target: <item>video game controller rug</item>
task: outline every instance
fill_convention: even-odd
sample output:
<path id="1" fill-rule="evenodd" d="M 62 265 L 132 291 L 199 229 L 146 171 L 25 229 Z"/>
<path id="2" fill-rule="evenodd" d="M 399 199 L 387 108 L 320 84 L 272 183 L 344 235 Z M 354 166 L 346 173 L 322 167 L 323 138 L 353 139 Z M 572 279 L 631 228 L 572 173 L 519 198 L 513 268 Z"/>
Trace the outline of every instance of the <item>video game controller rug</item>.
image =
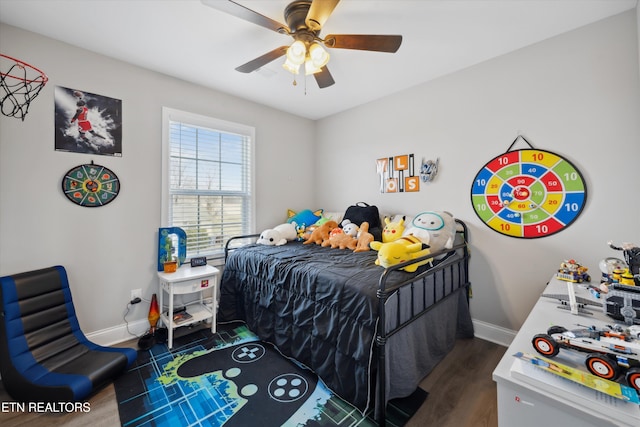
<path id="1" fill-rule="evenodd" d="M 122 426 L 223 426 L 227 427 L 268 426 L 375 426 L 374 422 L 327 388 L 315 373 L 279 353 L 271 344 L 261 341 L 243 323 L 220 325 L 215 335 L 205 328 L 175 340 L 173 348 L 170 352 L 165 344 L 157 344 L 148 351 L 140 351 L 138 359 L 129 371 L 115 381 L 116 396 Z"/>

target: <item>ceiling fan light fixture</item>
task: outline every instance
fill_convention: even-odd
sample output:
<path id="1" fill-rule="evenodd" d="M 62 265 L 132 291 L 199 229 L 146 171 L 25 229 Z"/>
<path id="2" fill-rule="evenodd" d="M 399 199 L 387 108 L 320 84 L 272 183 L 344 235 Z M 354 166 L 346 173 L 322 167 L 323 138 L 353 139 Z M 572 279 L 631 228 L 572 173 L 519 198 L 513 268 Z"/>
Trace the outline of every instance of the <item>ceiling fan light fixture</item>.
<path id="1" fill-rule="evenodd" d="M 295 40 L 290 46 L 280 46 L 236 68 L 238 72 L 249 73 L 257 70 L 274 60 L 283 56 L 287 58 L 283 67 L 293 74 L 298 74 L 301 65 L 305 63 L 305 73 L 314 75 L 319 88 L 325 88 L 334 84 L 335 82 L 327 66 L 329 55 L 325 48 L 334 49 L 343 49 L 395 53 L 400 47 L 403 37 L 399 35 L 355 34 L 330 34 L 321 39 L 319 35 L 326 21 L 330 17 L 340 0 L 290 0 L 284 11 L 286 25 L 261 14 L 241 4 L 236 0 L 201 0 L 213 8 L 278 33 L 290 36 Z"/>
<path id="2" fill-rule="evenodd" d="M 308 58 L 305 62 L 305 75 L 309 75 L 317 73 L 321 71 L 321 67 L 316 66 L 310 58 Z"/>
<path id="3" fill-rule="evenodd" d="M 317 42 L 313 42 L 309 48 L 309 58 L 315 67 L 319 69 L 325 66 L 329 62 L 330 56 L 328 52 Z"/>
<path id="4" fill-rule="evenodd" d="M 300 40 L 296 40 L 287 50 L 286 57 L 287 55 L 287 61 L 289 61 L 293 64 L 300 65 L 304 63 L 306 56 L 306 48 L 305 44 Z"/>
<path id="5" fill-rule="evenodd" d="M 299 72 L 300 64 L 296 64 L 292 63 L 288 57 L 283 65 L 282 65 L 284 69 L 288 71 L 293 74 L 299 74 Z"/>

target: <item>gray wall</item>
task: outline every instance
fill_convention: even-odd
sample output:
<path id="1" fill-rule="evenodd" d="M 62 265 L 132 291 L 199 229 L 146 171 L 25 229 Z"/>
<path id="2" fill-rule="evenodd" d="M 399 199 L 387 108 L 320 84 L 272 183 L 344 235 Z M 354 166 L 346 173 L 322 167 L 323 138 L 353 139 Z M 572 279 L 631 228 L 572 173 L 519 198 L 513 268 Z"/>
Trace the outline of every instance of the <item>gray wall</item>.
<path id="1" fill-rule="evenodd" d="M 317 189 L 319 206 L 337 208 L 362 199 L 376 204 L 386 211 L 414 214 L 424 210 L 448 210 L 469 224 L 472 250 L 471 277 L 473 288 L 472 315 L 477 321 L 512 330 L 519 328 L 549 279 L 564 259 L 574 258 L 589 267 L 593 276 L 599 278 L 598 261 L 607 256 L 622 256 L 607 247 L 607 240 L 640 242 L 638 183 L 638 163 L 640 159 L 640 90 L 638 64 L 637 15 L 633 10 L 522 49 L 361 107 L 320 121 L 318 125 L 318 146 L 324 149 L 316 152 L 319 185 Z M 520 132 L 536 148 L 556 152 L 571 161 L 582 173 L 586 181 L 588 194 L 586 207 L 575 223 L 558 234 L 533 240 L 506 237 L 490 229 L 477 218 L 470 202 L 471 184 L 477 172 L 492 158 L 506 151 Z M 428 159 L 440 158 L 441 168 L 435 182 L 423 186 L 419 193 L 379 194 L 375 158 L 408 153 Z M 529 148 L 526 144 L 518 143 L 514 148 Z"/>
<path id="2" fill-rule="evenodd" d="M 122 319 L 131 289 L 143 288 L 146 299 L 156 290 L 155 264 L 157 232 L 160 222 L 161 106 L 166 106 L 256 126 L 258 231 L 281 222 L 284 209 L 314 207 L 338 211 L 359 200 L 378 204 L 382 211 L 412 213 L 433 209 L 447 209 L 470 225 L 472 251 L 473 315 L 477 325 L 485 326 L 485 335 L 518 329 L 549 278 L 564 258 L 575 258 L 586 264 L 597 278 L 597 263 L 602 257 L 618 255 L 606 247 L 607 240 L 640 242 L 637 165 L 640 158 L 640 94 L 637 23 L 638 15 L 634 10 L 537 44 L 341 114 L 313 122 L 120 62 L 5 25 L 0 25 L 0 51 L 33 64 L 46 71 L 51 80 L 33 104 L 25 121 L 0 116 L 0 275 L 56 264 L 68 266 L 80 323 L 87 332 L 124 329 Z M 470 187 L 475 174 L 488 160 L 505 151 L 520 132 L 537 148 L 562 154 L 580 169 L 588 185 L 588 202 L 580 218 L 564 232 L 540 239 L 527 240 L 504 237 L 479 222 L 470 204 Z M 53 137 L 53 89 L 58 84 L 123 100 L 124 154 L 119 158 L 55 152 Z M 92 160 L 111 168 L 122 180 L 122 192 L 114 202 L 101 209 L 86 209 L 71 204 L 62 194 L 59 183 L 67 169 Z M 429 159 L 441 158 L 441 168 L 436 180 L 413 194 L 379 194 L 375 158 L 408 153 Z M 127 318 L 144 326 L 148 305 L 136 305 Z M 283 169 L 282 152 L 293 150 L 297 159 L 315 159 L 315 163 L 288 161 Z M 281 137 L 283 127 L 296 141 Z"/>
<path id="3" fill-rule="evenodd" d="M 0 25 L 0 52 L 32 64 L 46 72 L 50 80 L 38 97 L 34 100 L 24 121 L 4 116 L 0 117 L 0 275 L 9 274 L 59 264 L 67 268 L 80 323 L 86 333 L 121 326 L 131 289 L 141 288 L 147 301 L 157 289 L 156 266 L 158 226 L 160 228 L 162 107 L 165 106 L 256 127 L 257 229 L 268 228 L 276 218 L 281 222 L 286 218 L 286 209 L 313 206 L 313 165 L 290 161 L 284 169 L 282 154 L 290 150 L 298 158 L 312 158 L 315 127 L 314 122 L 137 67 L 6 25 Z M 54 151 L 54 86 L 68 87 L 123 100 L 123 154 L 121 158 Z M 122 189 L 118 197 L 106 207 L 89 209 L 77 206 L 68 201 L 61 191 L 61 181 L 65 173 L 74 166 L 93 161 L 108 167 L 120 177 Z M 146 319 L 148 303 L 135 305 L 127 320 Z M 282 128 L 296 138 L 282 138 Z"/>

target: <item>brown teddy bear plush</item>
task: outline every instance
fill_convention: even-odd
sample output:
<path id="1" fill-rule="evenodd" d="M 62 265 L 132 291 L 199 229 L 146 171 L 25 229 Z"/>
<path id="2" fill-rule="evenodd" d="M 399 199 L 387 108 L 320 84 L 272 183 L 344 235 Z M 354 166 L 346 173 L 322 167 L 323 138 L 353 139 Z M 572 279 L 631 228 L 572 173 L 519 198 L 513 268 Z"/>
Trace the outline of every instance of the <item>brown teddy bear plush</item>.
<path id="1" fill-rule="evenodd" d="M 323 243 L 324 241 L 329 239 L 329 235 L 330 231 L 339 226 L 334 220 L 329 220 L 314 230 L 308 238 L 303 244 L 309 244 L 314 243 L 319 245 Z"/>
<path id="2" fill-rule="evenodd" d="M 361 252 L 370 250 L 369 244 L 374 240 L 374 236 L 368 232 L 369 226 L 369 222 L 363 222 L 360 226 L 358 233 L 357 244 L 354 252 Z"/>

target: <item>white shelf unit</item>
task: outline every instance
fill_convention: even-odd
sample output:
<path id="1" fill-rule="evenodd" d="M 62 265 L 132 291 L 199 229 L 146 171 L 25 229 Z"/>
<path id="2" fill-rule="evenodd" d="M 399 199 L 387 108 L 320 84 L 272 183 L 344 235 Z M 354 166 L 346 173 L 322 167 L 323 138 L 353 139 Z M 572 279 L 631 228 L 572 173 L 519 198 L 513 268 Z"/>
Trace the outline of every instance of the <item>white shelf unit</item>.
<path id="1" fill-rule="evenodd" d="M 173 332 L 175 328 L 189 325 L 201 321 L 211 320 L 211 332 L 216 333 L 216 306 L 219 270 L 215 267 L 209 265 L 194 267 L 183 265 L 175 273 L 158 272 L 159 284 L 159 302 L 161 313 L 160 318 L 163 324 L 167 326 L 168 332 L 168 345 L 170 350 L 173 346 Z M 199 300 L 187 307 L 187 311 L 192 317 L 180 323 L 173 322 L 174 302 L 174 295 L 194 294 L 199 292 Z M 213 302 L 210 307 L 205 305 L 203 295 L 204 290 L 211 290 Z M 168 310 L 164 310 L 164 293 L 168 294 Z"/>

